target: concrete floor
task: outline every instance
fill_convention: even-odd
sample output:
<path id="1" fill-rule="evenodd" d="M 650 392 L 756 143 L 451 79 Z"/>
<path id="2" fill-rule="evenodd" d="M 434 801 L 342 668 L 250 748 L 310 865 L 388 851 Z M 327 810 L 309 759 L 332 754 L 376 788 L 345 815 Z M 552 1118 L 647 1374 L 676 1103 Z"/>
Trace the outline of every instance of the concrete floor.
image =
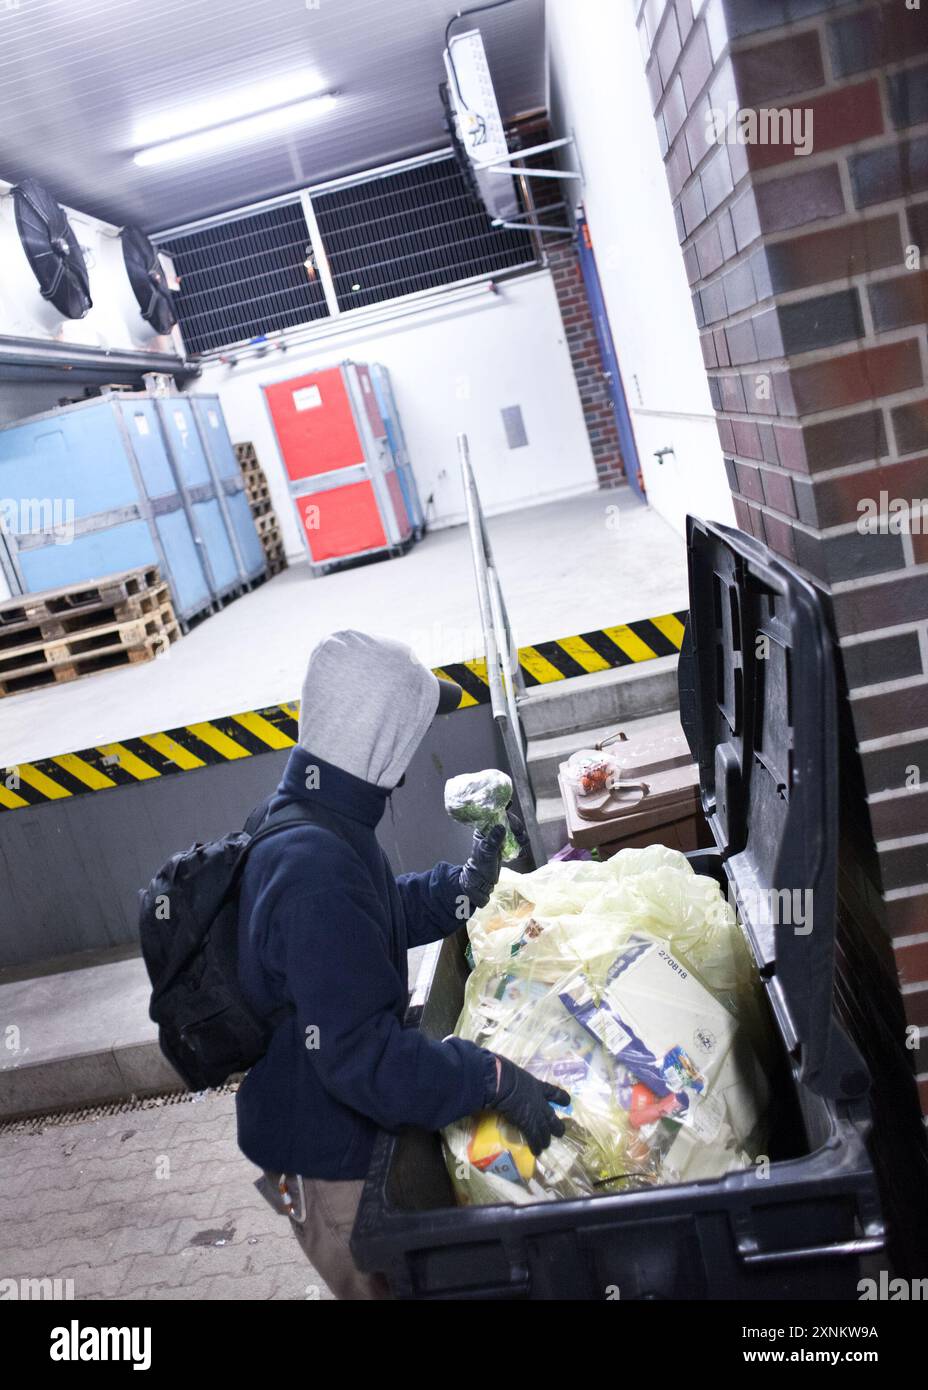
<path id="1" fill-rule="evenodd" d="M 404 557 L 313 578 L 305 564 L 298 564 L 201 624 L 155 661 L 0 700 L 0 761 L 5 766 L 298 698 L 308 652 L 321 636 L 340 627 L 355 627 L 404 640 L 429 666 L 472 658 L 483 652 L 468 531 L 461 526 L 433 533 Z M 622 487 L 492 517 L 487 525 L 519 646 L 681 609 L 688 604 L 684 541 L 662 519 Z"/>
<path id="2" fill-rule="evenodd" d="M 237 1149 L 233 1094 L 210 1091 L 186 1103 L 131 1110 L 0 1135 L 0 1265 L 5 1279 L 62 1281 L 45 1296 L 71 1300 L 245 1300 L 330 1301 L 333 1295 L 296 1243 L 288 1220 L 277 1215 L 251 1185 L 259 1172 Z"/>
<path id="3" fill-rule="evenodd" d="M 251 1186 L 258 1173 L 237 1147 L 233 1095 L 214 1090 L 178 1103 L 95 1114 L 0 1130 L 0 1267 L 5 1278 L 62 1280 L 55 1297 L 83 1299 L 233 1299 L 330 1300 L 333 1294 L 305 1257 L 285 1221 L 276 1216 Z M 0 1017 L 17 1019 L 20 1053 L 0 1055 L 0 1121 L 21 1107 L 24 1092 L 30 1107 L 51 1111 L 93 1102 L 112 1091 L 113 1072 L 127 1081 L 121 1093 L 173 1088 L 169 1069 L 158 1051 L 156 1030 L 147 1017 L 148 984 L 142 960 L 132 959 L 0 985 Z M 409 952 L 410 984 L 414 983 L 439 943 Z M 53 1222 L 49 1221 L 49 1193 L 53 1200 Z"/>

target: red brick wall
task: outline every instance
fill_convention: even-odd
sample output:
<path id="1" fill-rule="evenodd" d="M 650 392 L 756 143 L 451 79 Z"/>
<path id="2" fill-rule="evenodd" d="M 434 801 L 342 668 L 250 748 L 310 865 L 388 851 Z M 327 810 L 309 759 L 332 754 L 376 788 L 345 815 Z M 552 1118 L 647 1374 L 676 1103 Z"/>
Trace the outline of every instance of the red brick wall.
<path id="1" fill-rule="evenodd" d="M 915 1080 L 928 1115 L 928 535 L 886 524 L 888 499 L 928 499 L 928 8 L 873 0 L 632 0 L 688 279 L 739 525 L 807 572 L 828 595 L 849 693 L 844 712 L 839 1003 L 879 1078 L 879 1124 L 894 1124 L 885 1096 L 891 1091 L 900 1130 L 920 1142 L 908 1119 Z M 708 113 L 775 108 L 811 121 L 811 153 L 797 154 L 793 144 L 712 142 Z M 859 527 L 864 499 L 880 508 L 885 524 L 872 535 Z"/>
<path id="2" fill-rule="evenodd" d="M 564 325 L 567 344 L 570 353 L 600 486 L 612 487 L 624 481 L 625 475 L 617 429 L 591 313 L 585 289 L 575 245 L 567 239 L 560 241 L 546 235 L 546 250 Z"/>
<path id="3" fill-rule="evenodd" d="M 564 199 L 570 196 L 567 184 L 543 178 L 530 180 L 537 218 L 552 229 L 542 234 L 543 248 L 553 279 L 600 487 L 611 488 L 624 481 L 625 475 L 620 443 L 592 315 L 584 284 L 575 240 L 566 234 L 557 236 L 554 229 L 565 226 L 569 218 Z M 526 148 L 547 142 L 553 137 L 545 116 L 514 123 L 507 132 L 510 149 Z M 550 152 L 527 156 L 526 165 L 548 169 L 557 160 Z"/>

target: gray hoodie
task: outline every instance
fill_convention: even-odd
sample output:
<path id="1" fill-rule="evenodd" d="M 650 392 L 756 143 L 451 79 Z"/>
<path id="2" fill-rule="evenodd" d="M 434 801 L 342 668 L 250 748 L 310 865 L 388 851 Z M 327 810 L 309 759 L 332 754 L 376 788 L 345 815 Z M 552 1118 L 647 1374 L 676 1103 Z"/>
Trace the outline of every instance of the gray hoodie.
<path id="1" fill-rule="evenodd" d="M 320 641 L 311 654 L 303 684 L 299 723 L 299 745 L 327 762 L 377 787 L 393 789 L 399 782 L 436 712 L 439 695 L 439 681 L 403 643 L 349 629 L 333 633 Z"/>

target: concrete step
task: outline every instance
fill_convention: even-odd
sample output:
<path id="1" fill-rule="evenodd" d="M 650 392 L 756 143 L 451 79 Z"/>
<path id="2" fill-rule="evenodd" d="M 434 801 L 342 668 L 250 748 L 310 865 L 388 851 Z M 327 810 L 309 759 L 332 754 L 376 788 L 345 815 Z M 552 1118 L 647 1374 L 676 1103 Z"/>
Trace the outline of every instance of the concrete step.
<path id="1" fill-rule="evenodd" d="M 0 1119 L 121 1100 L 127 1097 L 183 1089 L 181 1082 L 160 1051 L 156 1026 L 148 1018 L 150 985 L 143 960 L 133 959 L 14 980 L 0 985 L 0 1018 L 17 1021 L 19 1050 L 0 1050 Z"/>
<path id="2" fill-rule="evenodd" d="M 561 799 L 559 795 L 539 797 L 536 802 L 536 815 L 543 844 L 549 857 L 567 845 L 567 827 Z"/>
<path id="3" fill-rule="evenodd" d="M 620 728 L 630 737 L 661 725 L 667 720 L 667 712 L 645 716 L 637 719 L 629 719 L 594 728 L 529 740 L 527 751 L 527 761 L 530 778 L 536 797 L 559 796 L 557 776 L 558 766 L 577 750 L 594 747 L 597 742 Z"/>
<path id="4" fill-rule="evenodd" d="M 607 726 L 615 727 L 622 721 L 673 710 L 678 704 L 677 679 L 677 655 L 672 655 L 590 675 L 574 677 L 535 688 L 519 702 L 522 725 L 529 740 Z"/>
<path id="5" fill-rule="evenodd" d="M 160 1051 L 157 1026 L 147 1017 L 151 986 L 142 958 L 135 956 L 91 965 L 75 962 L 65 969 L 53 967 L 41 973 L 7 972 L 0 979 L 0 1020 L 16 1021 L 18 1049 L 0 1048 L 0 1121 L 68 1109 L 118 1102 L 129 1098 L 185 1090 L 183 1083 Z M 409 952 L 409 978 L 411 990 L 440 942 Z"/>

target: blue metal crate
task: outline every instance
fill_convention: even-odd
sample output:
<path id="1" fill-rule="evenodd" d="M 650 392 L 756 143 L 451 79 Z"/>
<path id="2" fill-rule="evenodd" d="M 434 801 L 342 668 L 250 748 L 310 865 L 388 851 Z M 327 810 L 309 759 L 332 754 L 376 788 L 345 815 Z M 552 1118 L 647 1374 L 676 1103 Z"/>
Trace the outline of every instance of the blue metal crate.
<path id="1" fill-rule="evenodd" d="M 266 566 L 264 550 L 252 516 L 241 472 L 217 396 L 190 396 L 189 401 L 216 487 L 218 500 L 223 511 L 242 579 L 250 581 L 264 575 Z"/>
<path id="2" fill-rule="evenodd" d="M 221 599 L 240 586 L 243 579 L 219 497 L 219 488 L 213 475 L 196 420 L 191 399 L 179 396 L 158 398 L 157 405 L 161 425 L 173 462 L 179 490 L 184 496 L 195 539 L 202 548 L 203 562 L 215 596 Z"/>
<path id="3" fill-rule="evenodd" d="M 0 429 L 0 496 L 6 500 L 2 518 L 4 566 L 15 593 L 81 583 L 132 568 L 157 564 L 170 587 L 177 617 L 184 622 L 207 610 L 258 572 L 251 548 L 250 568 L 239 563 L 240 550 L 223 483 L 217 478 L 202 439 L 192 400 L 181 396 L 154 398 L 142 393 L 107 396 L 68 406 Z"/>

